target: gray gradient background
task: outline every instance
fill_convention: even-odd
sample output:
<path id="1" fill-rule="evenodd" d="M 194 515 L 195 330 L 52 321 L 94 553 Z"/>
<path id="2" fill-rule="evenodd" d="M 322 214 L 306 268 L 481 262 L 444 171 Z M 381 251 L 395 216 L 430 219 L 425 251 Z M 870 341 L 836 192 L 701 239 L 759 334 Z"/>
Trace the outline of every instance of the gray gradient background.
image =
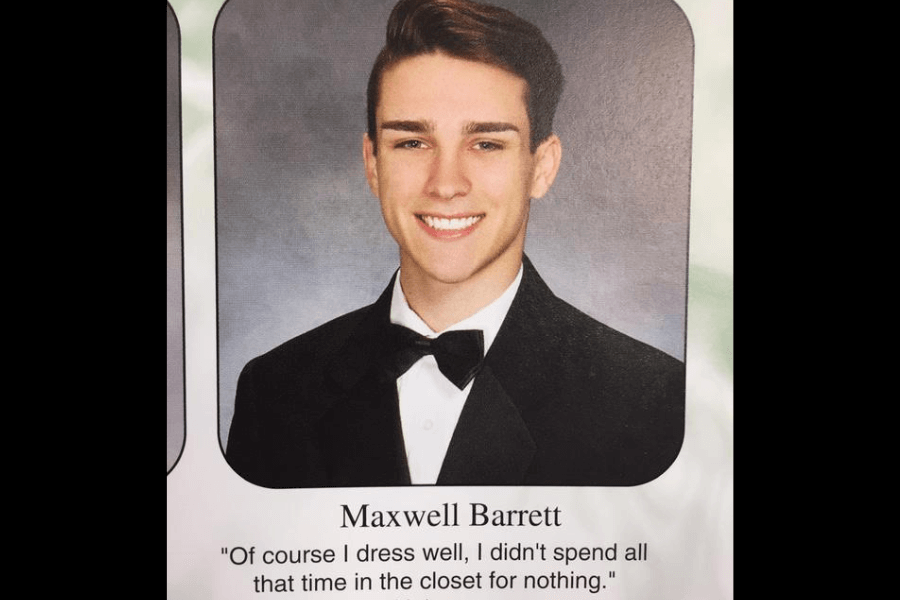
<path id="1" fill-rule="evenodd" d="M 384 226 L 377 201 L 366 186 L 361 158 L 361 140 L 365 127 L 365 85 L 371 65 L 383 42 L 384 26 L 394 0 L 353 1 L 229 0 L 219 14 L 214 35 L 214 61 L 220 438 L 226 445 L 238 372 L 249 359 L 330 319 L 375 301 L 398 264 L 397 248 Z M 682 11 L 671 0 L 573 0 L 548 3 L 536 0 L 496 1 L 539 26 L 559 54 L 567 82 L 554 123 L 564 149 L 560 173 L 548 196 L 533 203 L 525 251 L 556 294 L 604 323 L 684 359 L 693 39 Z"/>
<path id="2" fill-rule="evenodd" d="M 167 471 L 172 469 L 182 451 L 185 435 L 184 402 L 184 346 L 183 323 L 182 232 L 181 147 L 180 120 L 179 43 L 178 24 L 171 7 L 167 6 Z"/>

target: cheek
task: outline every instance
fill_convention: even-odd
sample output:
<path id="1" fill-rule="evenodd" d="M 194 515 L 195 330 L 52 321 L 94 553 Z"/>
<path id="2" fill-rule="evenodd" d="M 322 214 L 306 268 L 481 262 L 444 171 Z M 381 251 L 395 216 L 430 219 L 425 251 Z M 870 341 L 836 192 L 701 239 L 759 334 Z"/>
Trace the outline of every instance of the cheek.
<path id="1" fill-rule="evenodd" d="M 530 190 L 531 173 L 527 166 L 517 162 L 485 166 L 480 171 L 481 186 L 484 191 L 494 202 L 509 205 L 517 205 L 527 201 Z M 516 206 L 508 206 L 513 210 Z"/>
<path id="2" fill-rule="evenodd" d="M 421 182 L 422 176 L 414 166 L 406 163 L 389 164 L 379 179 L 380 198 L 383 204 L 400 205 L 407 203 L 414 199 L 421 189 Z"/>
<path id="3" fill-rule="evenodd" d="M 470 172 L 476 176 L 479 188 L 492 197 L 505 196 L 506 190 L 510 189 L 517 173 L 506 161 L 482 161 L 470 166 Z"/>

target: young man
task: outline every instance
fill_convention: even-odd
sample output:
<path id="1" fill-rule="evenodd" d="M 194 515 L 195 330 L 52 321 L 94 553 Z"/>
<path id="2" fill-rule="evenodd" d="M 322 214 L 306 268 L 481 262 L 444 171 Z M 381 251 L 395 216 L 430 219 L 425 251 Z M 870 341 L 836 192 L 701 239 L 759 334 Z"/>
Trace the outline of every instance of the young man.
<path id="1" fill-rule="evenodd" d="M 561 161 L 561 142 L 552 132 L 552 119 L 563 81 L 556 55 L 537 28 L 505 10 L 461 0 L 400 0 L 389 18 L 386 45 L 373 66 L 368 89 L 368 130 L 362 142 L 368 185 L 380 202 L 385 222 L 400 249 L 400 270 L 376 303 L 327 323 L 249 362 L 240 376 L 226 459 L 249 482 L 273 488 L 420 484 L 499 485 L 635 485 L 654 479 L 674 461 L 682 442 L 684 423 L 684 364 L 603 325 L 553 296 L 523 253 L 531 199 L 543 197 L 553 183 Z"/>

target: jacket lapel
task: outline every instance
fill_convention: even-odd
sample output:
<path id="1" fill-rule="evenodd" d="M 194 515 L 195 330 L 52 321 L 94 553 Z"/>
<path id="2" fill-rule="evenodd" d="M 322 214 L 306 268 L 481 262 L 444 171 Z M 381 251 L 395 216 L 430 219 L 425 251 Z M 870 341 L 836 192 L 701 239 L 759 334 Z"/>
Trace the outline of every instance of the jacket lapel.
<path id="1" fill-rule="evenodd" d="M 374 486 L 390 486 L 410 484 L 397 405 L 395 385 L 376 376 L 367 376 L 359 378 L 358 384 L 336 399 L 331 410 L 324 416 L 320 429 L 320 447 L 322 448 L 329 485 L 339 487 Z"/>
<path id="2" fill-rule="evenodd" d="M 410 484 L 401 428 L 395 382 L 385 377 L 379 363 L 381 341 L 389 320 L 390 299 L 393 281 L 354 330 L 328 368 L 330 407 L 320 422 L 320 441 L 330 486 L 389 486 Z"/>
<path id="3" fill-rule="evenodd" d="M 459 419 L 442 466 L 437 485 L 511 485 L 521 483 L 534 455 L 535 444 L 517 407 L 492 372 L 490 366 L 485 365 L 477 376 Z"/>
<path id="4" fill-rule="evenodd" d="M 548 378 L 547 365 L 555 363 L 545 341 L 555 333 L 547 330 L 548 313 L 552 314 L 555 297 L 539 276 L 527 256 L 523 256 L 524 274 L 518 291 L 494 342 L 486 355 L 484 365 L 476 378 L 459 420 L 443 464 L 438 484 L 507 485 L 523 483 L 537 449 L 528 420 L 528 414 L 538 414 L 555 382 L 552 372 Z"/>

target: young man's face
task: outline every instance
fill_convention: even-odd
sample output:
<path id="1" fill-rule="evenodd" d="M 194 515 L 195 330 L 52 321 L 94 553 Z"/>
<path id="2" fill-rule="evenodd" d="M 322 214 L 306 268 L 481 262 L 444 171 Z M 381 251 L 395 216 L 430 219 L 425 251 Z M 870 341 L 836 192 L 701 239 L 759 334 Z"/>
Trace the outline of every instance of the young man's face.
<path id="1" fill-rule="evenodd" d="M 367 136 L 363 145 L 369 184 L 380 201 L 385 223 L 399 245 L 404 281 L 456 284 L 477 280 L 510 282 L 520 266 L 531 199 L 542 196 L 550 186 L 559 163 L 559 141 L 554 135 L 533 154 L 529 151 L 530 130 L 525 101 L 526 81 L 497 67 L 436 53 L 405 59 L 383 74 L 377 112 L 377 154 Z"/>

